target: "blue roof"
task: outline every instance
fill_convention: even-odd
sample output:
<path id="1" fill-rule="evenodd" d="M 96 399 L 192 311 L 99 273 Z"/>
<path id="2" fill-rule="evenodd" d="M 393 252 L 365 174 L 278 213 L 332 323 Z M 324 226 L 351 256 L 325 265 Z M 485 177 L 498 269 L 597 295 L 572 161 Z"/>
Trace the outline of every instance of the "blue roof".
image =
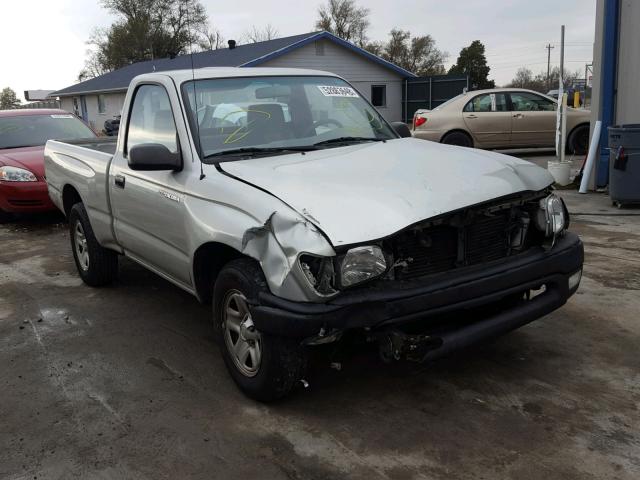
<path id="1" fill-rule="evenodd" d="M 172 59 L 166 58 L 139 62 L 54 92 L 50 96 L 63 96 L 101 92 L 126 90 L 133 78 L 140 74 L 163 71 L 187 69 L 193 68 L 230 66 L 235 67 L 249 67 L 257 66 L 267 61 L 288 53 L 293 50 L 321 39 L 326 39 L 344 47 L 373 61 L 384 67 L 392 70 L 403 77 L 414 77 L 414 74 L 326 31 L 321 31 L 286 37 L 255 43 L 243 45 L 239 45 L 232 49 L 226 48 L 196 53 L 189 55 L 181 55 Z"/>

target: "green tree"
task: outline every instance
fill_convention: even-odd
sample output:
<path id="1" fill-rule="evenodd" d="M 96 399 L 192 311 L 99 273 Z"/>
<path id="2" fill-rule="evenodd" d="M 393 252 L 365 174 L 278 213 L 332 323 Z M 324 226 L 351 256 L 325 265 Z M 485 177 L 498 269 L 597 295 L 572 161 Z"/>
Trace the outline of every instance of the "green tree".
<path id="1" fill-rule="evenodd" d="M 495 81 L 487 79 L 491 68 L 487 64 L 485 53 L 485 46 L 478 40 L 474 40 L 469 46 L 462 49 L 455 64 L 449 70 L 449 74 L 468 75 L 470 79 L 470 84 L 472 89 L 495 88 Z"/>
<path id="2" fill-rule="evenodd" d="M 397 29 L 392 29 L 389 35 L 389 40 L 381 49 L 381 56 L 385 59 L 409 71 L 421 76 L 445 74 L 444 62 L 448 55 L 437 48 L 434 39 L 429 35 L 420 36 L 411 38 L 410 32 Z"/>
<path id="3" fill-rule="evenodd" d="M 197 47 L 203 40 L 203 32 L 207 29 L 208 21 L 205 9 L 199 0 L 102 0 L 102 6 L 116 16 L 116 21 L 108 28 L 95 31 L 89 42 L 94 47 L 79 78 L 87 78 L 140 61 L 158 58 L 173 57 L 188 52 L 192 45 Z"/>
<path id="4" fill-rule="evenodd" d="M 16 94 L 14 90 L 9 87 L 5 87 L 0 93 L 0 110 L 9 109 L 14 109 L 20 106 L 21 103 Z"/>
<path id="5" fill-rule="evenodd" d="M 367 31 L 369 27 L 369 16 L 370 10 L 365 7 L 359 7 L 355 0 L 328 0 L 327 4 L 318 8 L 318 18 L 316 22 L 316 28 L 330 32 L 343 39 L 362 47 L 366 46 L 367 42 Z"/>

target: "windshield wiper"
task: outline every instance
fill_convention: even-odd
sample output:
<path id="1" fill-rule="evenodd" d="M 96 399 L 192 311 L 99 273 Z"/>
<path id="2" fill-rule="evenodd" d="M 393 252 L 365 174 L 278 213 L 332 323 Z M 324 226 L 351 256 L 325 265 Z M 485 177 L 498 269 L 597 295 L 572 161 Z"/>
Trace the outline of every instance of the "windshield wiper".
<path id="1" fill-rule="evenodd" d="M 327 145 L 344 143 L 363 142 L 375 142 L 384 141 L 388 140 L 374 137 L 362 137 L 347 136 L 343 137 L 339 137 L 318 142 L 313 144 L 313 146 L 320 146 Z"/>
<path id="2" fill-rule="evenodd" d="M 303 152 L 316 150 L 317 148 L 311 144 L 307 146 L 298 146 L 276 147 L 247 147 L 225 150 L 207 155 L 203 158 L 205 160 L 216 157 L 233 156 L 240 156 L 244 155 L 249 156 L 264 154 L 275 153 L 298 152 Z"/>

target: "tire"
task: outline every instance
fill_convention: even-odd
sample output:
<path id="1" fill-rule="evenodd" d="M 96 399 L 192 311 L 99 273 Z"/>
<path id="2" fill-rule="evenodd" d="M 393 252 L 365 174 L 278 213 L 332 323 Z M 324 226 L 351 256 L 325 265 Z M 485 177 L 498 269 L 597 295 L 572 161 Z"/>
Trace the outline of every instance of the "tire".
<path id="1" fill-rule="evenodd" d="M 97 287 L 112 283 L 117 278 L 118 270 L 118 253 L 102 247 L 96 239 L 83 203 L 77 203 L 70 209 L 69 218 L 70 240 L 75 263 L 80 277 L 88 286 Z"/>
<path id="2" fill-rule="evenodd" d="M 568 139 L 567 145 L 568 153 L 572 153 L 578 155 L 583 155 L 587 153 L 589 138 L 589 125 L 582 125 L 575 128 L 571 133 Z"/>
<path id="3" fill-rule="evenodd" d="M 1 209 L 0 210 L 0 224 L 4 224 L 10 222 L 14 218 L 12 214 Z"/>
<path id="4" fill-rule="evenodd" d="M 237 385 L 248 397 L 263 402 L 270 402 L 286 396 L 303 377 L 306 370 L 307 359 L 305 350 L 296 339 L 270 335 L 257 331 L 253 326 L 248 305 L 257 303 L 259 291 L 267 291 L 266 281 L 258 264 L 252 259 L 238 259 L 230 262 L 222 269 L 215 283 L 213 295 L 213 311 L 215 335 L 225 364 L 231 376 Z"/>
<path id="5" fill-rule="evenodd" d="M 445 144 L 461 146 L 466 147 L 473 147 L 473 141 L 469 135 L 463 132 L 459 131 L 455 131 L 446 134 L 442 139 L 441 143 Z"/>

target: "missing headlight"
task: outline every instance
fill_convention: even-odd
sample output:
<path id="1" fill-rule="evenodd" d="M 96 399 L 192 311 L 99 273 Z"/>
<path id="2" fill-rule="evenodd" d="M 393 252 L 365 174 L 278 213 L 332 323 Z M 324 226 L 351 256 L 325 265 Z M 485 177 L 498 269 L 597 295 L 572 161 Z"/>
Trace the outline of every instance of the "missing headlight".
<path id="1" fill-rule="evenodd" d="M 312 255 L 301 255 L 299 260 L 302 271 L 310 285 L 321 295 L 331 295 L 336 293 L 335 284 L 335 274 L 333 264 L 333 259 L 329 257 L 320 257 Z"/>

